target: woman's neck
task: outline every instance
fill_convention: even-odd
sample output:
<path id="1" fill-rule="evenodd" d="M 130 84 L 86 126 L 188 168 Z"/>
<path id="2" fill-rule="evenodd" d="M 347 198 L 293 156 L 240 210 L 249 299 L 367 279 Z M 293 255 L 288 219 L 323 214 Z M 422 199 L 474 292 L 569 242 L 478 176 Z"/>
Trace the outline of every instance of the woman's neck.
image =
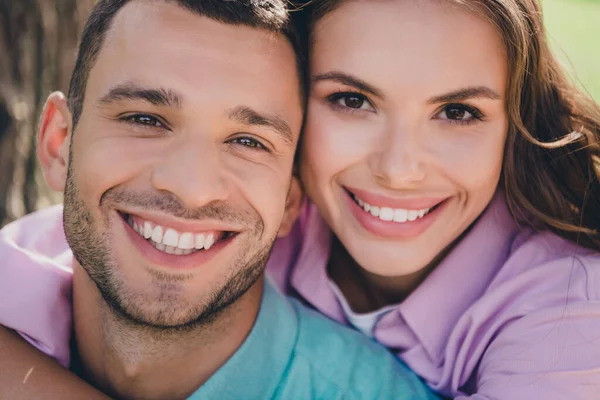
<path id="1" fill-rule="evenodd" d="M 429 264 L 409 275 L 399 276 L 384 276 L 371 273 L 359 265 L 347 251 L 335 236 L 332 241 L 327 273 L 340 289 L 353 311 L 360 313 L 366 313 L 378 310 L 389 305 L 399 304 L 411 294 L 440 262 L 449 251 L 445 251 L 439 255 Z"/>

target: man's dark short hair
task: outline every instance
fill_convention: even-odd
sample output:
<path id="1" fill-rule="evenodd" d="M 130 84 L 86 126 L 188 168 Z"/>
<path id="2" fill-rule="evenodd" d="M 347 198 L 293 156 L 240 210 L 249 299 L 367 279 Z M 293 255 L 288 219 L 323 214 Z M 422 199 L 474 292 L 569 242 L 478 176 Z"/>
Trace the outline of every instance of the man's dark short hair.
<path id="1" fill-rule="evenodd" d="M 159 0 L 174 4 L 199 15 L 204 16 L 219 22 L 235 25 L 244 25 L 284 35 L 290 42 L 296 54 L 303 101 L 305 104 L 306 88 L 306 76 L 305 67 L 306 61 L 304 40 L 299 37 L 297 22 L 293 20 L 286 0 Z M 97 59 L 107 32 L 110 28 L 115 16 L 121 8 L 131 1 L 143 1 L 141 0 L 99 0 L 88 19 L 83 32 L 76 64 L 71 78 L 68 96 L 69 107 L 73 116 L 73 125 L 76 126 L 81 116 L 86 88 L 90 72 Z"/>

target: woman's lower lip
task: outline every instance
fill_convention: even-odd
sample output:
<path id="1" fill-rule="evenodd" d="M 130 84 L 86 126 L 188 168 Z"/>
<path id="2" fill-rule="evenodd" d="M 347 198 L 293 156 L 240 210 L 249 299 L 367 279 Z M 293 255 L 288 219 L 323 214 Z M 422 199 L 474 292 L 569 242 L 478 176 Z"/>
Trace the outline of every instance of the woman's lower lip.
<path id="1" fill-rule="evenodd" d="M 423 217 L 419 218 L 414 221 L 400 222 L 388 221 L 384 221 L 379 218 L 372 215 L 368 212 L 364 211 L 354 200 L 348 192 L 344 191 L 344 195 L 349 208 L 352 215 L 363 228 L 372 234 L 383 238 L 402 239 L 412 239 L 417 237 L 424 233 L 435 221 L 447 204 L 447 199 L 438 205 L 438 206 Z"/>
<path id="2" fill-rule="evenodd" d="M 211 260 L 216 254 L 233 241 L 235 237 L 231 237 L 216 243 L 208 250 L 203 250 L 187 255 L 182 255 L 168 254 L 155 248 L 149 241 L 141 236 L 121 217 L 118 218 L 122 221 L 125 231 L 131 242 L 141 256 L 147 260 L 151 264 L 157 267 L 168 269 L 181 270 L 187 270 L 203 266 Z"/>

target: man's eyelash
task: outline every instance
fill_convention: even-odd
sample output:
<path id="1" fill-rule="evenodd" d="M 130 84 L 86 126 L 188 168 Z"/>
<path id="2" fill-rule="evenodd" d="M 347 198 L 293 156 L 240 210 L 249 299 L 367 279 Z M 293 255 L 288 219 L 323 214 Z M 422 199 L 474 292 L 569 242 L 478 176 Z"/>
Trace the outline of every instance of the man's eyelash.
<path id="1" fill-rule="evenodd" d="M 232 144 L 238 144 L 249 149 L 250 150 L 270 152 L 269 148 L 260 141 L 252 137 L 246 136 L 240 136 L 242 137 L 237 137 L 228 141 Z M 252 145 L 248 145 L 240 143 L 243 141 L 250 142 L 254 144 Z"/>
<path id="2" fill-rule="evenodd" d="M 168 129 L 167 124 L 160 118 L 156 116 L 149 114 L 137 113 L 139 114 L 130 114 L 119 117 L 119 120 L 138 126 L 149 128 Z M 154 123 L 145 123 L 140 121 L 140 119 L 147 119 Z"/>

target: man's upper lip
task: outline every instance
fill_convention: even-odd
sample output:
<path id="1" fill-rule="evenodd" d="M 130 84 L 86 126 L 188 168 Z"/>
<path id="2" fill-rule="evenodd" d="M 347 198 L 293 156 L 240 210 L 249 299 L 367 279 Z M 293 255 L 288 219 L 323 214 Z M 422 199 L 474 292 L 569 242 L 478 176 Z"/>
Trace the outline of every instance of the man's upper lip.
<path id="1" fill-rule="evenodd" d="M 179 232 L 202 233 L 208 231 L 213 231 L 232 232 L 237 233 L 243 230 L 240 226 L 236 226 L 222 221 L 206 219 L 207 220 L 195 220 L 183 219 L 159 212 L 155 212 L 132 210 L 118 210 L 120 213 L 139 217 L 141 219 L 166 228 L 171 228 Z"/>
<path id="2" fill-rule="evenodd" d="M 449 197 L 430 196 L 403 198 L 394 198 L 363 190 L 349 187 L 345 187 L 346 190 L 361 200 L 372 206 L 381 207 L 386 207 L 400 209 L 415 210 L 419 210 L 431 208 L 439 204 Z"/>

